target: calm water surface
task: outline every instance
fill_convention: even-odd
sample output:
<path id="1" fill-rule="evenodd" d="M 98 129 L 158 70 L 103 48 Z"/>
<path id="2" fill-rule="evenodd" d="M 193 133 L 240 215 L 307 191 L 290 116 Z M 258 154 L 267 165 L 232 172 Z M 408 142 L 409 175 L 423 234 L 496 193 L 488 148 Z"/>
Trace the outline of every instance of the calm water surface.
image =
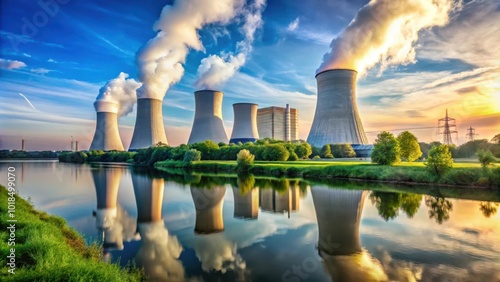
<path id="1" fill-rule="evenodd" d="M 428 195 L 374 191 L 370 183 L 314 184 L 299 180 L 246 177 L 206 177 L 184 174 L 155 173 L 120 165 L 79 165 L 54 162 L 1 162 L 0 167 L 4 173 L 8 166 L 16 166 L 18 193 L 25 198 L 29 198 L 35 207 L 63 217 L 90 242 L 98 241 L 104 248 L 104 260 L 125 265 L 131 262 L 143 267 L 154 281 L 374 281 L 500 281 L 500 216 L 497 212 L 499 195 L 485 193 L 465 199 L 445 198 L 433 192 Z M 1 174 L 0 183 L 6 184 L 6 175 Z"/>

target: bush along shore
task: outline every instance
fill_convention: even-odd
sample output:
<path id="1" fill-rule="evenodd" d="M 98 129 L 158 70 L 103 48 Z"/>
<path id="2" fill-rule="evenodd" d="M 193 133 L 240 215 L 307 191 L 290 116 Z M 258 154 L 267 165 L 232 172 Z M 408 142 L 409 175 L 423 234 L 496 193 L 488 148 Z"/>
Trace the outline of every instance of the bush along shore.
<path id="1" fill-rule="evenodd" d="M 0 185 L 1 202 L 0 206 L 2 227 L 0 231 L 1 240 L 6 243 L 1 245 L 0 254 L 3 258 L 7 258 L 7 263 L 2 264 L 0 281 L 145 281 L 145 276 L 138 269 L 130 267 L 123 269 L 119 266 L 102 261 L 100 247 L 95 244 L 87 246 L 84 239 L 73 229 L 68 226 L 63 218 L 51 215 L 37 210 L 29 203 L 16 195 L 11 195 L 5 187 Z"/>
<path id="2" fill-rule="evenodd" d="M 489 188 L 500 189 L 500 167 L 490 168 L 468 167 L 456 168 L 452 168 L 440 175 L 433 174 L 426 166 L 382 166 L 368 163 L 364 164 L 356 163 L 335 163 L 333 164 L 309 161 L 303 161 L 301 162 L 281 162 L 277 163 L 263 162 L 255 162 L 246 170 L 250 173 L 261 176 L 288 177 L 298 177 L 311 180 L 320 179 L 344 179 L 391 182 L 405 184 L 428 184 L 452 186 Z M 188 162 L 168 160 L 155 163 L 155 169 L 165 169 L 180 168 L 204 173 L 236 173 L 238 169 L 238 165 L 236 161 L 200 161 Z"/>

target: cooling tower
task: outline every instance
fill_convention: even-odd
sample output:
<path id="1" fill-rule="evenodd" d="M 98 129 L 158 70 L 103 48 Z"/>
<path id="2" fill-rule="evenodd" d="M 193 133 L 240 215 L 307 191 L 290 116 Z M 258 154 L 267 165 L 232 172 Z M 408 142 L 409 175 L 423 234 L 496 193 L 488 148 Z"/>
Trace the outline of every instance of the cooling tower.
<path id="1" fill-rule="evenodd" d="M 257 124 L 257 113 L 258 105 L 250 103 L 237 103 L 233 104 L 234 116 L 234 121 L 232 134 L 229 143 L 236 143 L 240 142 L 244 143 L 249 142 L 253 142 L 259 139 Z"/>
<path id="2" fill-rule="evenodd" d="M 142 175 L 132 174 L 132 180 L 138 213 L 137 218 L 138 226 L 143 223 L 153 223 L 162 221 L 162 207 L 164 188 L 164 180 L 160 178 L 150 178 L 146 175 Z"/>
<path id="3" fill-rule="evenodd" d="M 223 213 L 222 215 L 225 191 L 226 191 L 225 187 L 214 187 L 209 189 L 195 188 L 190 188 L 196 211 L 195 233 L 200 234 L 208 234 L 222 232 L 224 229 Z"/>
<path id="4" fill-rule="evenodd" d="M 118 117 L 119 103 L 111 101 L 102 100 L 98 100 L 94 102 L 94 106 L 97 113 L 96 125 L 96 129 L 94 137 L 89 150 L 105 150 L 103 151 L 114 150 L 123 151 L 124 149 L 119 133 L 118 128 Z"/>
<path id="5" fill-rule="evenodd" d="M 234 204 L 234 217 L 244 219 L 257 219 L 259 210 L 259 189 L 255 188 L 242 194 L 242 191 L 238 188 L 233 188 Z"/>
<path id="6" fill-rule="evenodd" d="M 222 142 L 228 144 L 228 139 L 224 128 L 222 116 L 222 107 L 223 93 L 219 91 L 206 90 L 195 91 L 195 115 L 192 130 L 188 142 L 190 144 L 210 140 L 216 143 Z"/>
<path id="7" fill-rule="evenodd" d="M 318 93 L 316 110 L 310 133 L 307 140 L 308 143 L 317 147 L 321 147 L 326 144 L 344 143 L 355 144 L 367 144 L 368 141 L 359 116 L 356 99 L 356 84 L 357 72 L 353 70 L 343 69 L 335 69 L 321 72 L 316 75 Z"/>
<path id="8" fill-rule="evenodd" d="M 137 101 L 137 113 L 136 122 L 133 135 L 129 149 L 129 151 L 132 151 L 143 148 L 147 148 L 159 142 L 166 144 L 168 144 L 164 128 L 162 113 L 162 100 L 151 98 L 139 98 Z"/>

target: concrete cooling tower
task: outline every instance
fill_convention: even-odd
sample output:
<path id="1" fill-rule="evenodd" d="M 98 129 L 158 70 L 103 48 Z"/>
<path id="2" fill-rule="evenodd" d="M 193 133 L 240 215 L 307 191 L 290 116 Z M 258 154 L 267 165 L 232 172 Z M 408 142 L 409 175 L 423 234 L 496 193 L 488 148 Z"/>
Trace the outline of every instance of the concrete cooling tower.
<path id="1" fill-rule="evenodd" d="M 133 135 L 129 149 L 129 151 L 132 151 L 143 148 L 147 148 L 159 142 L 166 144 L 168 144 L 163 123 L 162 108 L 162 100 L 151 98 L 139 98 L 137 101 L 137 113 L 136 122 Z"/>
<path id="2" fill-rule="evenodd" d="M 111 101 L 102 100 L 98 100 L 94 102 L 94 106 L 97 113 L 96 128 L 95 134 L 89 150 L 102 150 L 106 151 L 113 150 L 123 151 L 124 149 L 119 133 L 118 128 L 118 119 L 119 103 Z"/>
<path id="3" fill-rule="evenodd" d="M 234 116 L 234 121 L 232 134 L 229 143 L 236 143 L 240 142 L 244 143 L 249 142 L 253 142 L 259 139 L 259 135 L 257 125 L 257 115 L 258 105 L 251 103 L 237 103 L 233 104 Z"/>
<path id="4" fill-rule="evenodd" d="M 138 226 L 143 223 L 153 223 L 162 221 L 162 206 L 164 190 L 164 179 L 158 178 L 150 178 L 146 175 L 142 175 L 132 174 L 132 180 L 138 213 L 137 218 Z"/>
<path id="5" fill-rule="evenodd" d="M 223 210 L 223 205 L 226 188 L 224 187 L 214 187 L 210 189 L 191 188 L 191 192 L 196 211 L 195 233 L 200 234 L 210 234 L 224 231 Z"/>
<path id="6" fill-rule="evenodd" d="M 210 140 L 216 143 L 222 142 L 228 144 L 228 139 L 224 128 L 222 116 L 222 107 L 223 93 L 219 91 L 209 90 L 201 90 L 195 92 L 195 115 L 192 130 L 188 142 L 190 144 L 201 142 L 206 140 Z"/>
<path id="7" fill-rule="evenodd" d="M 367 144 L 368 140 L 364 131 L 358 111 L 356 99 L 356 83 L 357 73 L 355 70 L 341 69 L 334 69 L 321 72 L 316 75 L 318 94 L 315 114 L 311 129 L 307 141 L 308 143 L 317 147 L 321 147 L 326 144 L 344 143 L 355 144 Z"/>

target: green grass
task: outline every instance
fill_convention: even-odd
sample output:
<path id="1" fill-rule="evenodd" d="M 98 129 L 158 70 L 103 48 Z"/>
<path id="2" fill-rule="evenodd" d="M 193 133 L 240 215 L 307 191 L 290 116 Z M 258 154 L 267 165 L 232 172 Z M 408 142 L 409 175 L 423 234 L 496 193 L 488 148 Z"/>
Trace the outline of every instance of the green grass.
<path id="1" fill-rule="evenodd" d="M 7 246 L 9 235 L 7 228 L 9 225 L 8 221 L 7 189 L 0 185 L 1 202 L 0 207 L 0 219 L 1 223 L 0 238 L 3 243 L 0 248 L 0 256 L 5 259 L 10 253 L 10 248 L 15 248 L 16 260 L 15 274 L 8 274 L 9 267 L 2 263 L 0 281 L 143 281 L 144 277 L 140 271 L 134 268 L 121 269 L 118 265 L 105 263 L 101 259 L 101 252 L 100 247 L 96 245 L 87 246 L 83 238 L 73 229 L 68 226 L 63 218 L 51 215 L 37 210 L 25 200 L 16 195 L 15 208 L 16 229 L 15 236 L 15 246 Z"/>

